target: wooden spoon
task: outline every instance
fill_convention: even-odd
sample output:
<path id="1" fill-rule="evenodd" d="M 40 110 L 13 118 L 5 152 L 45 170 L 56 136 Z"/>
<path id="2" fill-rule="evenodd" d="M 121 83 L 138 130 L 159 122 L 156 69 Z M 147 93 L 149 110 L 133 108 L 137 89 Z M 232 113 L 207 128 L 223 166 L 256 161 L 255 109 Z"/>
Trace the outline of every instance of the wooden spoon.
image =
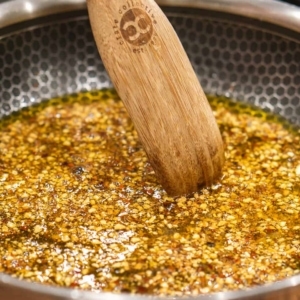
<path id="1" fill-rule="evenodd" d="M 224 160 L 224 152 L 222 139 L 212 111 L 189 60 L 172 26 L 158 5 L 152 0 L 87 0 L 89 15 L 93 33 L 101 57 L 111 79 L 129 114 L 132 119 L 142 144 L 160 182 L 169 195 L 178 196 L 195 192 L 203 185 L 209 186 L 221 175 L 221 171 Z"/>

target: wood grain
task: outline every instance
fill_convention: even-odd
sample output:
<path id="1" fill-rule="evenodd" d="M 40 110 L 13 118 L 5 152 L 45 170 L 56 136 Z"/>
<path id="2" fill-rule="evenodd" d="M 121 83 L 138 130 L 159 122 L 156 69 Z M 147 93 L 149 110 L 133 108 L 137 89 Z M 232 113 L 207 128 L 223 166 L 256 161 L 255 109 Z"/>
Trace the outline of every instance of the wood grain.
<path id="1" fill-rule="evenodd" d="M 90 21 L 99 52 L 112 81 L 132 119 L 140 139 L 157 176 L 167 193 L 173 196 L 188 194 L 195 192 L 203 185 L 211 185 L 215 179 L 220 176 L 224 160 L 223 142 L 212 111 L 189 60 L 172 26 L 158 5 L 152 0 L 87 0 Z"/>

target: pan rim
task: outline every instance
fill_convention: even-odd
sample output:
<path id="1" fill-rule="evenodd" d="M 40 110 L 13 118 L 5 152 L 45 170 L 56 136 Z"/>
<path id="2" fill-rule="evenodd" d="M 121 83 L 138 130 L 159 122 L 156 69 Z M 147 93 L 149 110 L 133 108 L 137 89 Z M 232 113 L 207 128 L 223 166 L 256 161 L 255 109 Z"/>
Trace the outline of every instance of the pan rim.
<path id="1" fill-rule="evenodd" d="M 179 7 L 197 8 L 223 12 L 246 17 L 270 23 L 300 33 L 300 8 L 296 6 L 274 0 L 246 0 L 242 1 L 236 0 L 155 0 L 160 6 L 171 7 Z M 0 18 L 0 29 L 18 23 L 42 17 L 53 14 L 81 10 L 86 10 L 86 0 L 57 0 L 53 2 L 49 0 L 12 0 L 0 4 L 1 9 Z"/>
<path id="2" fill-rule="evenodd" d="M 242 3 L 237 0 L 158 0 L 157 2 L 160 6 L 199 8 L 237 14 L 247 17 L 267 22 L 287 28 L 300 33 L 300 8 L 276 1 L 270 0 L 255 1 L 251 0 L 244 0 Z M 57 0 L 54 2 L 47 0 L 13 0 L 0 5 L 0 28 L 1 28 L 25 21 L 34 19 L 52 14 L 61 13 L 86 9 L 85 0 Z M 0 273 L 0 292 L 2 286 L 10 287 L 24 292 L 29 291 L 33 294 L 58 297 L 56 299 L 96 299 L 109 298 L 113 300 L 125 299 L 144 299 L 150 297 L 140 295 L 100 293 L 89 292 L 57 287 L 52 287 L 37 283 L 33 283 L 17 279 L 7 274 Z M 300 285 L 300 274 L 281 281 L 256 287 L 246 290 L 242 290 L 216 293 L 207 295 L 200 295 L 192 298 L 202 300 L 209 299 L 213 300 L 222 299 L 248 299 L 257 296 L 269 295 L 274 293 L 287 291 L 294 287 Z M 161 297 L 151 297 L 151 299 L 162 299 Z M 174 299 L 173 297 L 164 297 L 163 299 Z M 272 2 L 272 10 L 269 9 Z"/>

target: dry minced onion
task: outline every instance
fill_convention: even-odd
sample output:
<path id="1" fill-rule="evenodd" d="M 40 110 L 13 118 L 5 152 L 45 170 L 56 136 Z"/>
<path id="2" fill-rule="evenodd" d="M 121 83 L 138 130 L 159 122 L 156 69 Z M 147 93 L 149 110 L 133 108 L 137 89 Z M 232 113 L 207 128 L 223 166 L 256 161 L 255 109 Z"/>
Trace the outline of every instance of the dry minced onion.
<path id="1" fill-rule="evenodd" d="M 22 112 L 17 119 L 2 121 L 0 136 L 0 271 L 27 280 L 88 290 L 155 294 L 160 295 L 193 295 L 228 290 L 235 290 L 280 280 L 299 272 L 300 238 L 299 214 L 300 210 L 300 164 L 299 132 L 292 132 L 276 121 L 266 121 L 267 116 L 259 118 L 250 110 L 233 113 L 226 101 L 212 101 L 226 147 L 226 161 L 222 178 L 211 187 L 188 197 L 171 198 L 161 189 L 122 104 L 113 93 L 107 92 L 100 94 L 83 94 L 60 100 L 56 99 L 45 105 Z"/>

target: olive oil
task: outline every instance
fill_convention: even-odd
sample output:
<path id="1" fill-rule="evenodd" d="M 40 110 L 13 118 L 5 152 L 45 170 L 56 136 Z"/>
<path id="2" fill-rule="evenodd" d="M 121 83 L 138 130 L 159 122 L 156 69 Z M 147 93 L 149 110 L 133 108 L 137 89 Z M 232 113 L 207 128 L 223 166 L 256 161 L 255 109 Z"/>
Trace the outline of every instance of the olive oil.
<path id="1" fill-rule="evenodd" d="M 299 215 L 300 211 L 300 129 L 292 128 L 276 117 L 254 108 L 223 98 L 208 97 L 221 130 L 226 149 L 226 160 L 222 178 L 211 187 L 203 189 L 193 195 L 177 198 L 169 197 L 157 182 L 155 175 L 140 144 L 132 123 L 116 93 L 111 90 L 89 93 L 84 93 L 51 100 L 21 111 L 0 121 L 0 271 L 24 279 L 52 285 L 65 286 L 95 291 L 125 292 L 158 295 L 195 295 L 227 290 L 236 290 L 279 280 L 299 273 L 300 237 Z"/>

